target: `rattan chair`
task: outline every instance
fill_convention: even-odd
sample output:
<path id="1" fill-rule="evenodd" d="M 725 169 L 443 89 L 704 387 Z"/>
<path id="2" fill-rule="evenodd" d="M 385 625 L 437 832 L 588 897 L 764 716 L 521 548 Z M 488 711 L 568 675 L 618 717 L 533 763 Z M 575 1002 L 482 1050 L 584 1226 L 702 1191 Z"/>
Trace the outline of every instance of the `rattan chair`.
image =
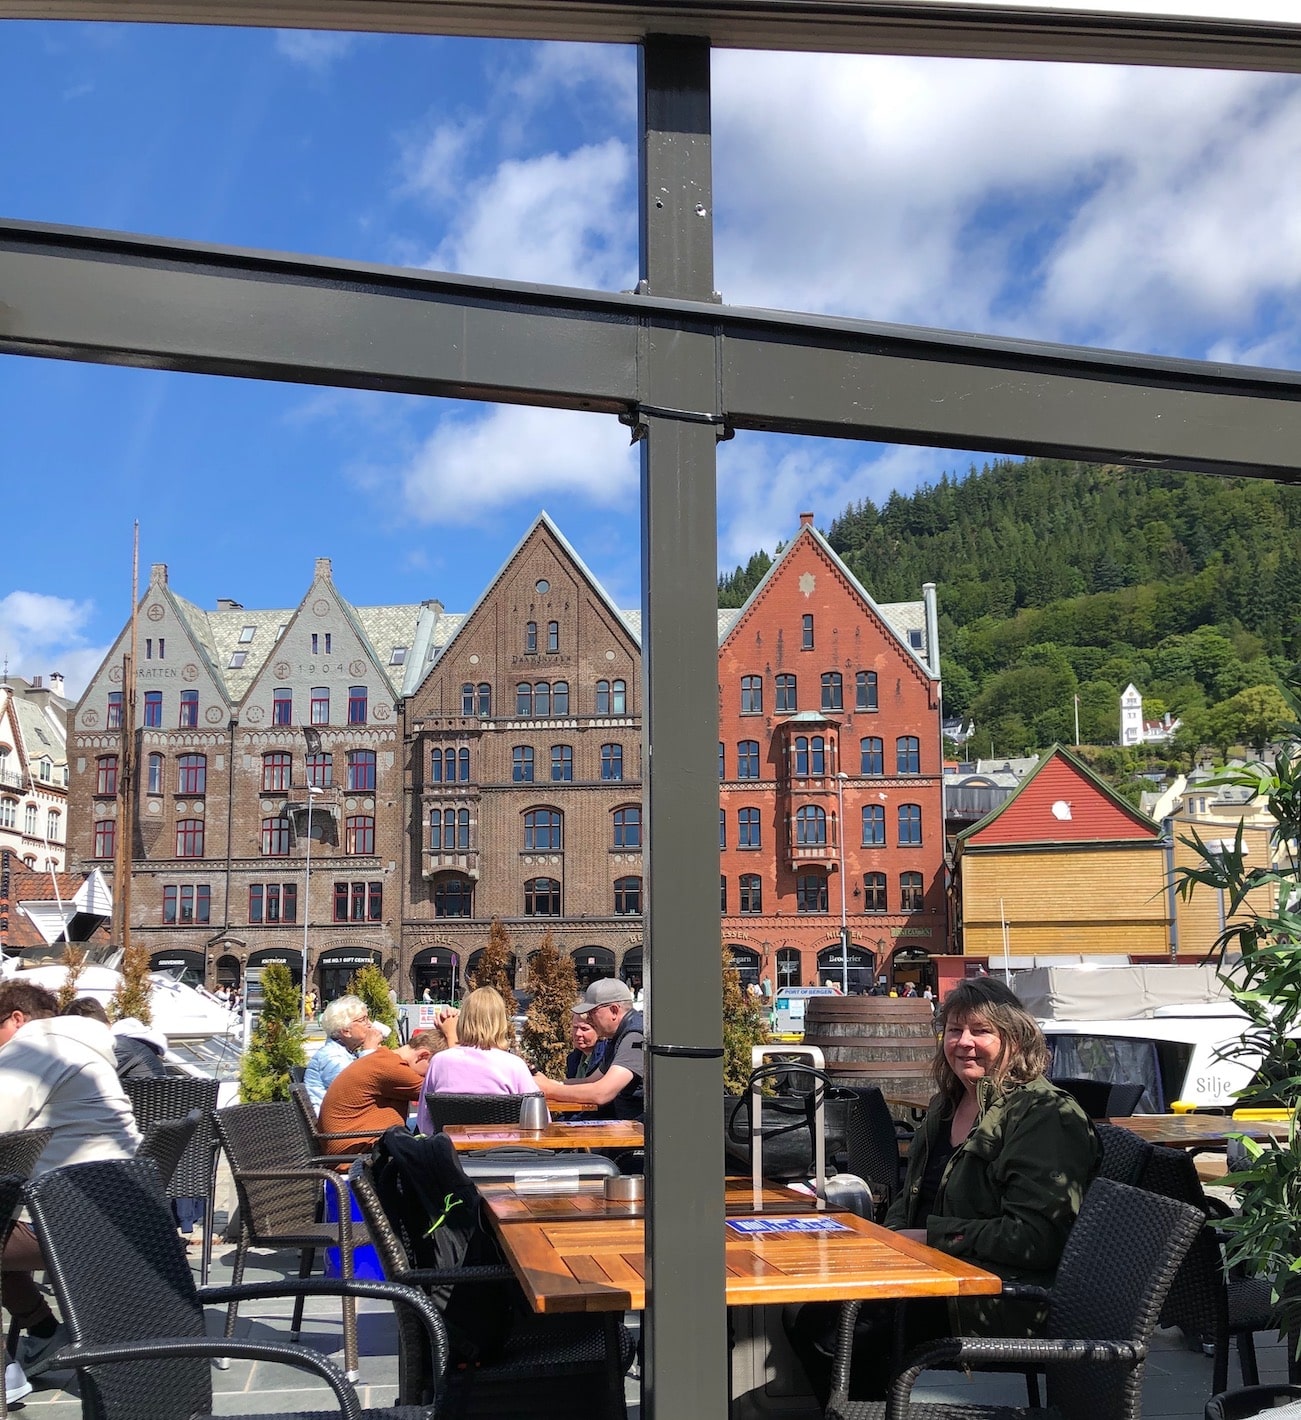
<path id="1" fill-rule="evenodd" d="M 1143 1188 L 1198 1208 L 1207 1221 L 1173 1283 L 1160 1316 L 1163 1326 L 1180 1326 L 1188 1335 L 1213 1345 L 1214 1364 L 1211 1390 L 1214 1395 L 1227 1390 L 1229 1341 L 1236 1338 L 1243 1384 L 1252 1387 L 1260 1382 L 1253 1336 L 1256 1331 L 1276 1331 L 1278 1325 L 1267 1279 L 1225 1274 L 1223 1254 L 1213 1221 L 1224 1214 L 1223 1207 L 1207 1197 L 1188 1152 L 1153 1145 L 1141 1181 Z M 1301 1382 L 1301 1369 L 1295 1357 L 1297 1336 L 1292 1335 L 1288 1347 L 1288 1378 L 1291 1383 Z"/>
<path id="2" fill-rule="evenodd" d="M 431 1133 L 439 1133 L 446 1125 L 491 1124 L 519 1123 L 521 1102 L 532 1095 L 458 1093 L 426 1091 L 424 1101 L 432 1123 Z"/>
<path id="3" fill-rule="evenodd" d="M 60 1363 L 78 1370 L 84 1415 L 95 1420 L 204 1420 L 212 1414 L 211 1359 L 224 1356 L 268 1361 L 310 1371 L 329 1385 L 338 1411 L 301 1412 L 297 1420 L 320 1420 L 339 1411 L 350 1420 L 434 1420 L 446 1361 L 446 1334 L 440 1317 L 421 1294 L 385 1283 L 308 1280 L 197 1289 L 155 1170 L 144 1160 L 90 1162 L 52 1171 L 28 1186 L 27 1201 L 72 1344 L 60 1353 Z M 204 1304 L 242 1298 L 259 1299 L 306 1294 L 382 1297 L 398 1309 L 399 1406 L 362 1411 L 351 1385 L 329 1359 L 307 1348 L 288 1344 L 205 1336 Z"/>
<path id="4" fill-rule="evenodd" d="M 195 1108 L 201 1111 L 200 1120 L 166 1188 L 167 1196 L 172 1199 L 201 1198 L 205 1203 L 200 1260 L 200 1280 L 206 1285 L 210 1270 L 214 1221 L 215 1192 L 218 1145 L 213 1119 L 218 1097 L 218 1081 L 211 1079 L 179 1075 L 139 1079 L 128 1079 L 122 1082 L 133 1109 L 138 1127 L 143 1131 L 155 1122 L 182 1118 Z"/>
<path id="5" fill-rule="evenodd" d="M 232 1273 L 235 1285 L 241 1283 L 248 1250 L 253 1247 L 297 1250 L 300 1255 L 299 1278 L 308 1278 L 317 1252 L 331 1246 L 339 1249 L 341 1278 L 353 1279 L 353 1249 L 367 1241 L 364 1229 L 353 1225 L 346 1177 L 313 1155 L 293 1102 L 271 1102 L 233 1106 L 216 1112 L 217 1134 L 230 1164 L 238 1198 L 240 1231 Z M 351 1379 L 357 1375 L 357 1343 L 355 1309 L 351 1297 L 344 1293 L 342 1305 L 345 1370 Z M 323 1222 L 324 1189 L 334 1189 L 338 1221 Z M 291 1326 L 291 1341 L 299 1339 L 304 1301 L 296 1299 Z M 237 1319 L 238 1298 L 229 1300 L 225 1335 L 233 1336 Z"/>
<path id="6" fill-rule="evenodd" d="M 1092 1120 L 1131 1116 L 1145 1093 L 1144 1085 L 1124 1082 L 1116 1083 L 1080 1078 L 1060 1078 L 1050 1081 L 1058 1088 L 1070 1094 Z"/>
<path id="7" fill-rule="evenodd" d="M 202 1110 L 194 1109 L 181 1119 L 156 1121 L 145 1128 L 136 1156 L 151 1159 L 158 1169 L 164 1192 L 169 1192 L 171 1181 L 202 1117 Z"/>
<path id="8" fill-rule="evenodd" d="M 368 1154 L 375 1139 L 374 1131 L 324 1133 L 319 1127 L 319 1117 L 305 1083 L 291 1083 L 290 1095 L 309 1144 L 310 1153 L 317 1158 L 330 1160 L 337 1165 Z M 346 1142 L 355 1147 L 340 1151 L 332 1151 L 326 1146 L 334 1142 Z"/>
<path id="9" fill-rule="evenodd" d="M 1301 1407 L 1301 1385 L 1263 1384 L 1215 1395 L 1207 1403 L 1204 1413 L 1205 1420 L 1252 1420 L 1256 1417 L 1265 1417 L 1285 1407 L 1289 1416 L 1294 1416 Z"/>
<path id="10" fill-rule="evenodd" d="M 846 1171 L 867 1181 L 876 1200 L 878 1214 L 883 1214 L 893 1201 L 901 1184 L 902 1176 L 898 1129 L 881 1090 L 875 1087 L 857 1087 L 852 1089 L 856 1100 L 847 1117 L 845 1163 Z"/>
<path id="11" fill-rule="evenodd" d="M 50 1138 L 52 1130 L 44 1129 L 0 1133 L 0 1248 L 7 1241 L 20 1203 L 23 1187 Z M 4 1385 L 0 1382 L 0 1418 L 8 1415 Z M 16 1345 L 16 1336 L 10 1340 Z"/>
<path id="12" fill-rule="evenodd" d="M 906 1360 L 886 1402 L 852 1401 L 848 1395 L 855 1320 L 862 1303 L 850 1301 L 842 1309 L 828 1415 L 850 1420 L 907 1420 L 910 1415 L 928 1420 L 1050 1420 L 1140 1420 L 1143 1369 L 1149 1340 L 1171 1281 L 1202 1227 L 1203 1217 L 1195 1208 L 1108 1180 L 1094 1180 L 1069 1237 L 1051 1293 L 1045 1335 L 1031 1339 L 951 1337 L 924 1344 Z M 999 1366 L 1042 1366 L 1046 1372 L 1048 1408 L 934 1404 L 911 1407 L 910 1394 L 920 1374 L 931 1369 L 978 1369 L 991 1362 Z M 1043 1295 L 1041 1289 L 1011 1287 L 1004 1294 Z"/>
<path id="13" fill-rule="evenodd" d="M 1126 1128 L 1098 1121 L 1094 1127 L 1102 1147 L 1102 1156 L 1098 1176 L 1131 1185 L 1140 1185 L 1152 1148 L 1150 1144 Z"/>
<path id="14" fill-rule="evenodd" d="M 468 1266 L 437 1270 L 419 1269 L 412 1265 L 413 1243 L 403 1232 L 401 1222 L 389 1218 L 376 1191 L 371 1162 L 359 1159 L 350 1167 L 350 1180 L 387 1280 L 430 1289 L 439 1306 L 452 1305 L 451 1288 L 506 1285 L 505 1305 L 514 1301 L 514 1320 L 499 1355 L 485 1362 L 449 1372 L 449 1398 L 456 1407 L 480 1416 L 573 1416 L 578 1395 L 585 1415 L 625 1420 L 624 1378 L 633 1357 L 634 1342 L 618 1313 L 539 1317 L 530 1311 L 510 1268 L 504 1264 Z M 462 1174 L 456 1188 L 474 1207 L 481 1206 L 474 1185 Z M 453 1168 L 457 1156 L 447 1147 Z"/>

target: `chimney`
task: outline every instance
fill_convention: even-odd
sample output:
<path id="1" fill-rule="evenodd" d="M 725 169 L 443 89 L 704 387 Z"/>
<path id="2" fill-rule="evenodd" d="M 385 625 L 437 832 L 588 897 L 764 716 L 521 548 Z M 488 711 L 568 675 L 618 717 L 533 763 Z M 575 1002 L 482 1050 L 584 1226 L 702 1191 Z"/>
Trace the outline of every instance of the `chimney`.
<path id="1" fill-rule="evenodd" d="M 50 673 L 49 680 L 49 687 L 53 694 L 60 697 L 64 696 L 64 688 L 65 682 L 63 673 Z"/>
<path id="2" fill-rule="evenodd" d="M 33 675 L 30 684 L 32 690 L 40 690 L 43 685 L 43 679 L 41 675 Z"/>
<path id="3" fill-rule="evenodd" d="M 315 579 L 328 581 L 332 580 L 332 564 L 330 558 L 317 558 L 315 561 Z"/>
<path id="4" fill-rule="evenodd" d="M 801 527 L 812 527 L 814 520 L 814 512 L 802 512 L 799 516 Z"/>
<path id="5" fill-rule="evenodd" d="M 168 582 L 168 569 L 166 564 L 162 563 L 156 563 L 151 566 L 150 583 L 151 586 L 165 586 Z"/>
<path id="6" fill-rule="evenodd" d="M 218 598 L 216 605 L 217 611 L 236 611 L 244 609 L 242 604 L 232 599 L 226 598 Z"/>

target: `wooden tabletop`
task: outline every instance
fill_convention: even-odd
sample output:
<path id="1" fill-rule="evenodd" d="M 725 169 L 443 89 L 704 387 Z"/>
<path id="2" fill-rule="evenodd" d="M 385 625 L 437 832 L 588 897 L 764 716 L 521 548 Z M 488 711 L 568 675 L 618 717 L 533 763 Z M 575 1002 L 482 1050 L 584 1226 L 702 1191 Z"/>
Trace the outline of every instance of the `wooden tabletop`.
<path id="1" fill-rule="evenodd" d="M 1270 1122 L 1235 1120 L 1227 1115 L 1193 1114 L 1167 1114 L 1137 1115 L 1108 1119 L 1107 1123 L 1129 1130 L 1150 1143 L 1169 1147 L 1213 1149 L 1224 1148 L 1230 1136 L 1241 1135 L 1260 1142 L 1271 1138 L 1286 1139 L 1288 1130 L 1287 1121 Z"/>
<path id="2" fill-rule="evenodd" d="M 645 1140 L 641 1122 L 618 1120 L 574 1120 L 565 1122 L 554 1122 L 540 1130 L 525 1130 L 516 1125 L 448 1125 L 443 1131 L 457 1150 L 478 1150 L 502 1147 L 528 1147 L 554 1149 L 640 1148 Z"/>
<path id="3" fill-rule="evenodd" d="M 935 1094 L 934 1086 L 920 1084 L 914 1087 L 902 1086 L 884 1087 L 882 1093 L 887 1103 L 895 1106 L 907 1108 L 924 1113 Z"/>
<path id="4" fill-rule="evenodd" d="M 605 1199 L 603 1179 L 578 1181 L 553 1180 L 539 1187 L 507 1182 L 478 1182 L 477 1186 L 494 1221 L 500 1223 L 579 1221 L 597 1219 L 644 1218 L 644 1199 L 633 1202 L 615 1202 Z M 819 1211 L 817 1198 L 780 1185 L 768 1185 L 761 1192 L 761 1211 L 785 1214 L 813 1213 Z M 748 1180 L 728 1179 L 725 1186 L 725 1208 L 729 1215 L 755 1213 L 752 1183 Z"/>
<path id="5" fill-rule="evenodd" d="M 802 1222 L 819 1221 L 837 1226 L 833 1233 L 744 1236 L 734 1231 L 734 1224 L 761 1220 L 735 1219 L 725 1225 L 726 1297 L 728 1305 L 760 1305 L 860 1297 L 877 1300 L 998 1294 L 1002 1287 L 999 1277 L 848 1213 L 809 1215 L 792 1215 Z M 495 1231 L 535 1313 L 643 1310 L 645 1305 L 643 1221 L 626 1218 L 494 1224 Z M 765 1215 L 764 1222 L 779 1221 L 781 1215 Z"/>

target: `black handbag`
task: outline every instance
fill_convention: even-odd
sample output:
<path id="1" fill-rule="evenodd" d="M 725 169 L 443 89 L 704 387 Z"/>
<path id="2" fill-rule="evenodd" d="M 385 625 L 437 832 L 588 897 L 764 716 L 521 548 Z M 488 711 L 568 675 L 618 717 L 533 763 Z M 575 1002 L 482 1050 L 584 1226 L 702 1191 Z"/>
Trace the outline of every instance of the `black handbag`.
<path id="1" fill-rule="evenodd" d="M 727 1164 L 734 1171 L 750 1173 L 752 1169 L 750 1103 L 750 1086 L 759 1081 L 776 1080 L 782 1093 L 763 1096 L 761 1111 L 762 1164 L 764 1177 L 782 1181 L 811 1178 L 814 1171 L 814 1127 L 819 1096 L 823 1105 L 826 1160 L 846 1148 L 849 1112 L 858 1103 L 854 1091 L 836 1086 L 824 1071 L 801 1064 L 775 1062 L 764 1065 L 751 1074 L 746 1093 L 739 1097 L 726 1097 L 724 1139 Z"/>

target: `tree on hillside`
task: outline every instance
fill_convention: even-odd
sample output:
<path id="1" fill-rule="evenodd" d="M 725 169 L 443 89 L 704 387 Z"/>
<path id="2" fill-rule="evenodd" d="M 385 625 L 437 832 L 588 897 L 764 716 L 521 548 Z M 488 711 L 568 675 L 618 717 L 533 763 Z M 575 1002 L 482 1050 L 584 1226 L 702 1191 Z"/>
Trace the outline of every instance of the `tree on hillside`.
<path id="1" fill-rule="evenodd" d="M 563 1078 L 566 1058 L 571 1047 L 572 1008 L 579 994 L 572 958 L 558 950 L 548 928 L 538 949 L 529 959 L 529 985 L 532 997 L 521 1034 L 521 1051 L 533 1068 L 555 1078 Z"/>
<path id="2" fill-rule="evenodd" d="M 489 939 L 469 979 L 472 988 L 491 986 L 497 990 L 506 1004 L 508 1015 L 514 1016 L 518 1008 L 513 991 L 514 985 L 509 968 L 512 946 L 510 938 L 500 919 L 494 916 L 491 922 Z"/>
<path id="3" fill-rule="evenodd" d="M 1267 745 L 1280 737 L 1292 720 L 1290 708 L 1284 696 L 1273 686 L 1257 685 L 1243 690 L 1229 699 L 1215 706 L 1208 714 L 1212 741 L 1227 755 L 1228 746 L 1234 744 L 1248 745 L 1258 756 L 1263 756 Z"/>

